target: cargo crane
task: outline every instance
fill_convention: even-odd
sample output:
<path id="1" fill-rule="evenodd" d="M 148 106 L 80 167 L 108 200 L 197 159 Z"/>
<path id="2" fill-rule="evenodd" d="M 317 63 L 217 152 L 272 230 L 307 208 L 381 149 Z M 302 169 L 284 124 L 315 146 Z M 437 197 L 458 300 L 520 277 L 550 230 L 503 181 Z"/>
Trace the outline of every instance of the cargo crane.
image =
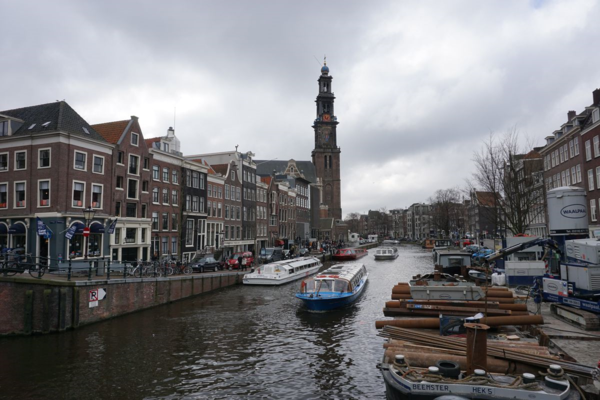
<path id="1" fill-rule="evenodd" d="M 545 250 L 544 258 L 547 263 L 546 272 L 543 277 L 536 278 L 532 291 L 540 294 L 536 300 L 538 303 L 542 299 L 549 302 L 556 303 L 551 305 L 551 311 L 558 316 L 585 329 L 600 329 L 600 274 L 600 240 L 588 239 L 567 240 L 565 244 L 566 252 L 561 251 L 558 242 L 552 239 L 543 239 L 537 238 L 532 240 L 501 249 L 484 257 L 484 265 L 488 271 L 490 263 L 505 256 L 536 246 L 542 246 Z"/>

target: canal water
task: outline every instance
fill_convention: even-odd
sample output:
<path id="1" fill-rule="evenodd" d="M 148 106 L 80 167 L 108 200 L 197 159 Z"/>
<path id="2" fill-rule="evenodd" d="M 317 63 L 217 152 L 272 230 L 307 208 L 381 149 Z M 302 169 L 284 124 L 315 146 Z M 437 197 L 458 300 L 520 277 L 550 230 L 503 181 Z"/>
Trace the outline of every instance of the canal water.
<path id="1" fill-rule="evenodd" d="M 352 307 L 327 313 L 315 313 L 305 310 L 293 295 L 299 288 L 299 282 L 277 287 L 254 287 L 241 285 L 59 334 L 16 338 L 0 338 L 0 399 L 385 399 L 384 383 L 376 366 L 383 353 L 382 347 L 383 339 L 377 336 L 375 320 L 383 318 L 382 308 L 390 298 L 392 286 L 399 281 L 407 281 L 413 274 L 432 271 L 431 253 L 414 246 L 399 246 L 399 258 L 394 261 L 375 261 L 372 254 L 361 259 L 369 273 L 369 282 L 362 297 Z"/>

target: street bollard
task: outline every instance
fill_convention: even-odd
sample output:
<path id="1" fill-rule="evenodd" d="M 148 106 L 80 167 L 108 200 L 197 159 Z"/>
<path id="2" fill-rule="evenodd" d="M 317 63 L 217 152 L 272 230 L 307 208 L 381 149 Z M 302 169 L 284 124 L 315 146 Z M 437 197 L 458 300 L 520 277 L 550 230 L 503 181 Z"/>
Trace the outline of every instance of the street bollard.
<path id="1" fill-rule="evenodd" d="M 127 272 L 126 270 L 126 266 L 121 259 L 121 263 L 123 267 L 123 279 L 126 279 Z"/>
<path id="2" fill-rule="evenodd" d="M 107 268 L 106 270 L 107 280 L 110 280 L 110 257 L 107 262 L 107 265 L 105 262 L 105 267 Z"/>
<path id="3" fill-rule="evenodd" d="M 99 269 L 100 271 L 99 266 L 100 260 L 95 260 L 94 263 L 95 269 L 96 267 L 96 271 L 95 275 L 98 276 L 99 276 Z"/>
<path id="4" fill-rule="evenodd" d="M 91 281 L 92 277 L 92 261 L 89 261 L 88 279 L 88 281 Z"/>
<path id="5" fill-rule="evenodd" d="M 156 262 L 153 262 L 153 275 L 155 279 L 157 276 L 157 267 Z"/>
<path id="6" fill-rule="evenodd" d="M 71 258 L 69 258 L 68 273 L 68 281 L 72 280 L 71 279 L 72 269 L 72 262 Z"/>

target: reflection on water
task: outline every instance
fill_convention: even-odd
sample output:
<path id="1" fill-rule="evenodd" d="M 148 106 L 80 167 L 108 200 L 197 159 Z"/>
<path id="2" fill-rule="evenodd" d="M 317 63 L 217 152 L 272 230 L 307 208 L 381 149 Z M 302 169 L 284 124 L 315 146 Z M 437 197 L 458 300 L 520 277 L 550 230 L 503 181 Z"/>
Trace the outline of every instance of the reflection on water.
<path id="1" fill-rule="evenodd" d="M 359 300 L 351 307 L 324 313 L 308 312 L 294 296 L 300 282 L 277 287 L 238 286 L 60 334 L 19 338 L 0 338 L 0 398 L 80 399 L 92 396 L 104 399 L 283 399 L 385 399 L 383 380 L 375 366 L 382 354 L 382 339 L 377 336 L 373 321 L 381 318 L 385 301 L 389 300 L 392 287 L 396 282 L 408 280 L 414 274 L 432 271 L 431 254 L 415 247 L 399 247 L 400 257 L 392 261 L 374 261 L 372 254 L 362 259 L 369 273 L 369 283 Z"/>

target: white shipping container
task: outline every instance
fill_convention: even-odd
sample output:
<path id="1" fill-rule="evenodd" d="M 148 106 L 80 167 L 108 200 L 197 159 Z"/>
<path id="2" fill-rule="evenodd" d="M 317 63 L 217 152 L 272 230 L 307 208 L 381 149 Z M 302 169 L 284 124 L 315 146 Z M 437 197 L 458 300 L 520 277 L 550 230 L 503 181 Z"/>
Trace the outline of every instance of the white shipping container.
<path id="1" fill-rule="evenodd" d="M 516 262 L 507 261 L 505 264 L 505 273 L 507 277 L 514 276 L 543 276 L 545 272 L 545 262 L 543 261 Z"/>

